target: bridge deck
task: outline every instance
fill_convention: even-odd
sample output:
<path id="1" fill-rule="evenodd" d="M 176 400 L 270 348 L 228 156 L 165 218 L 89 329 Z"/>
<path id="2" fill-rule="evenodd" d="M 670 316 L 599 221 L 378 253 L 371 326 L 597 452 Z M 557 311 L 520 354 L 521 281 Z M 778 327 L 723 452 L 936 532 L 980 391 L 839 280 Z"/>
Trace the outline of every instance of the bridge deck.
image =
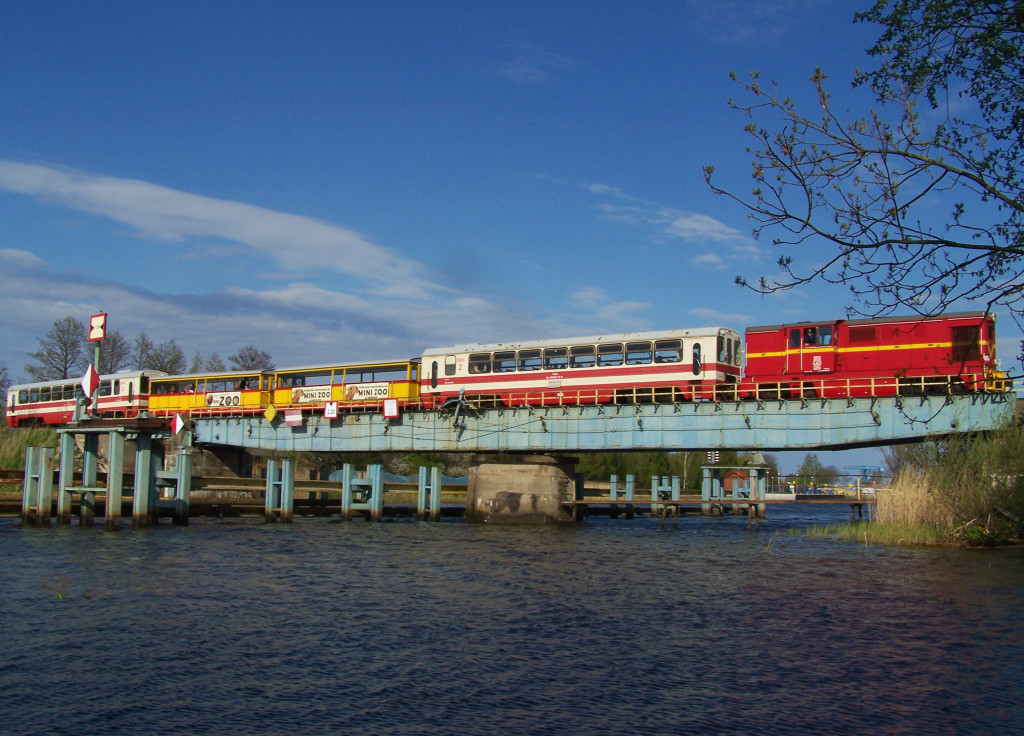
<path id="1" fill-rule="evenodd" d="M 551 453 L 611 450 L 800 449 L 835 449 L 903 443 L 963 432 L 985 431 L 1000 427 L 1012 416 L 1015 395 L 1007 393 L 879 398 L 785 400 L 527 408 L 459 409 L 453 412 L 407 411 L 397 418 L 387 419 L 378 414 L 353 414 L 330 420 L 321 415 L 303 415 L 301 424 L 292 427 L 279 418 L 269 421 L 262 417 L 245 416 L 194 419 L 197 442 L 288 452 L 314 451 L 319 452 L 522 452 Z"/>

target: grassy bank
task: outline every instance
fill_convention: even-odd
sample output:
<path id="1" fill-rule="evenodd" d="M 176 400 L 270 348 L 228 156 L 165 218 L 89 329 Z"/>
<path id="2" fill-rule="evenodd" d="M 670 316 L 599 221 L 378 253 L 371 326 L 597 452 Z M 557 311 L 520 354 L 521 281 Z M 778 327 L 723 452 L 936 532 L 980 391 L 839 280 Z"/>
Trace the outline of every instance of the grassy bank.
<path id="1" fill-rule="evenodd" d="M 877 491 L 872 522 L 816 527 L 807 532 L 811 536 L 880 544 L 997 546 L 1022 539 L 1024 532 L 1024 426 L 1015 426 L 984 436 L 959 437 L 934 444 L 917 456 L 928 460 L 904 467 L 891 486 Z"/>
<path id="2" fill-rule="evenodd" d="M 21 428 L 17 429 L 3 428 L 0 432 L 0 469 L 24 469 L 26 451 L 28 447 L 33 446 L 58 447 L 58 440 L 55 430 L 47 428 Z"/>
<path id="3" fill-rule="evenodd" d="M 23 429 L 15 429 L 3 427 L 0 431 L 0 469 L 17 470 L 24 470 L 26 451 L 28 447 L 34 446 L 58 447 L 58 439 L 54 430 L 45 428 Z M 20 485 L 10 485 L 0 484 L 0 492 L 17 492 L 21 490 Z"/>

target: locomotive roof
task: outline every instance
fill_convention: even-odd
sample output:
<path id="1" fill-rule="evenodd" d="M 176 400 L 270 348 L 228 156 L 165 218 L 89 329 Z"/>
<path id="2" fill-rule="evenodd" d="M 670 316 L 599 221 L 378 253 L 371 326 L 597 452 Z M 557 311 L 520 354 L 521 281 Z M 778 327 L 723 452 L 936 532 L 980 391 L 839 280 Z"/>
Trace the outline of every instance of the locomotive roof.
<path id="1" fill-rule="evenodd" d="M 701 328 L 625 333 L 611 333 L 604 335 L 534 340 L 488 344 L 478 343 L 470 343 L 444 347 L 432 348 L 424 351 L 424 355 L 493 351 L 496 350 L 516 350 L 526 348 L 536 348 L 557 347 L 581 344 L 595 344 L 647 340 L 692 338 L 715 336 L 724 330 L 740 334 L 731 328 L 719 327 L 705 327 Z"/>
<path id="2" fill-rule="evenodd" d="M 852 319 L 842 319 L 809 321 L 767 325 L 752 326 L 747 328 L 746 332 L 776 330 L 784 328 L 818 326 L 830 324 L 863 325 L 872 325 L 907 322 L 922 322 L 952 319 L 981 319 L 986 317 L 986 311 L 970 311 L 968 312 L 946 313 L 931 316 L 921 315 L 913 315 Z M 996 315 L 987 315 L 994 320 Z"/>

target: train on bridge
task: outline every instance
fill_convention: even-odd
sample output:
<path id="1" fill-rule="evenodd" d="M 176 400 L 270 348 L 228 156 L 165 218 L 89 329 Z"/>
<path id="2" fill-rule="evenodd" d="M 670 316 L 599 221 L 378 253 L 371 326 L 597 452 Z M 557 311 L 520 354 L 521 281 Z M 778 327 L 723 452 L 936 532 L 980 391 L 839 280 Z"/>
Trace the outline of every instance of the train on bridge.
<path id="1" fill-rule="evenodd" d="M 750 327 L 743 338 L 734 329 L 717 327 L 489 344 L 467 344 L 427 350 L 419 357 L 394 361 L 341 363 L 283 369 L 171 375 L 153 371 L 134 371 L 102 376 L 92 414 L 110 418 L 263 415 L 272 420 L 278 414 L 301 420 L 303 414 L 387 413 L 405 410 L 445 411 L 460 405 L 478 408 L 737 401 L 981 393 L 1011 391 L 1012 383 L 996 364 L 995 317 L 982 311 L 940 315 L 821 321 Z M 6 419 L 10 427 L 72 422 L 77 406 L 88 402 L 81 385 L 70 379 L 12 386 L 8 393 Z"/>

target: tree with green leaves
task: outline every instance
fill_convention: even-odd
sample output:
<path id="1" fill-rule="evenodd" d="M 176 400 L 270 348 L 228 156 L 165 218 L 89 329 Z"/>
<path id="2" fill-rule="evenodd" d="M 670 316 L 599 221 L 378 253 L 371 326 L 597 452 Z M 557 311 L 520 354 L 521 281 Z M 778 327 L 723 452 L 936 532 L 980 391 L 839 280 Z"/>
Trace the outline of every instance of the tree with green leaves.
<path id="1" fill-rule="evenodd" d="M 729 103 L 750 118 L 745 130 L 751 137 L 753 188 L 749 194 L 737 194 L 717 185 L 713 166 L 705 166 L 705 178 L 711 190 L 737 201 L 750 212 L 755 237 L 768 236 L 781 251 L 779 276 L 763 276 L 753 285 L 742 275 L 736 280 L 765 294 L 817 281 L 843 285 L 852 293 L 851 312 L 875 316 L 903 307 L 921 313 L 938 313 L 959 302 L 973 302 L 987 309 L 1004 306 L 1020 324 L 1024 322 L 1024 186 L 1024 83 L 1024 2 L 1020 0 L 877 0 L 871 8 L 855 15 L 854 21 L 880 24 L 883 32 L 867 52 L 879 66 L 853 75 L 852 84 L 870 90 L 878 107 L 858 116 L 834 108 L 825 73 L 817 69 L 811 78 L 817 102 L 813 112 L 804 112 L 772 82 L 763 82 L 757 73 L 740 84 L 749 101 Z M 922 116 L 923 104 L 932 111 Z"/>

